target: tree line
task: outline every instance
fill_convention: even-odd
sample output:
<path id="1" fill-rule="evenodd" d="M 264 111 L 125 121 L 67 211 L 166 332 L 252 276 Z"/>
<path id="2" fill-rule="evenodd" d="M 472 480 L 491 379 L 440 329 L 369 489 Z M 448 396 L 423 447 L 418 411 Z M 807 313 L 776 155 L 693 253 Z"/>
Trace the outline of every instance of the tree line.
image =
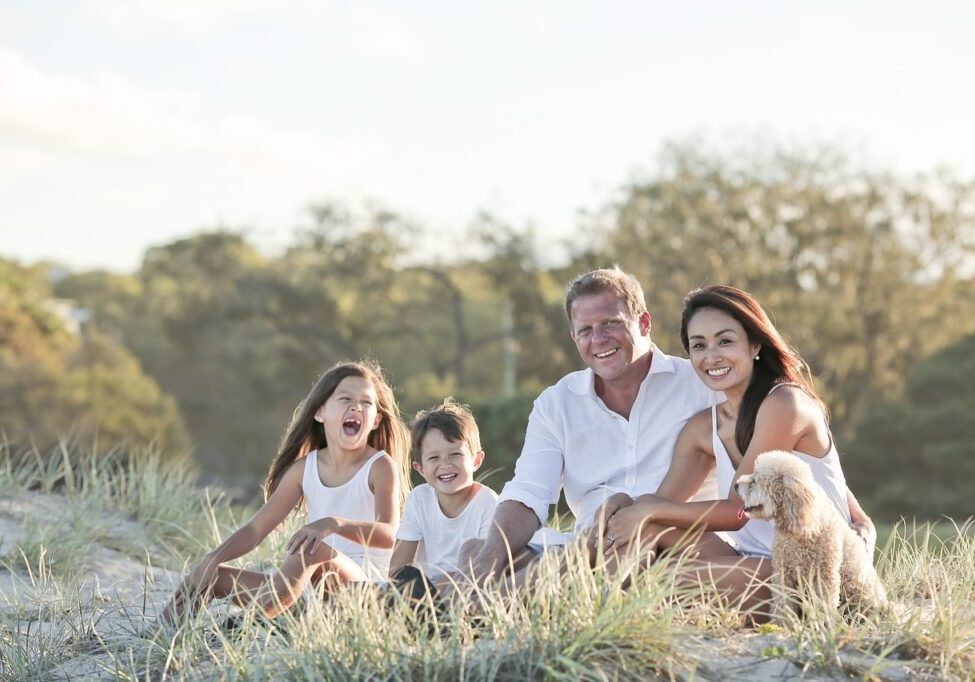
<path id="1" fill-rule="evenodd" d="M 478 416 L 496 487 L 509 476 L 535 394 L 580 364 L 568 335 L 562 304 L 563 288 L 576 273 L 616 262 L 642 280 L 653 317 L 653 339 L 664 351 L 681 355 L 677 332 L 682 297 L 694 287 L 720 282 L 750 290 L 768 307 L 781 331 L 809 362 L 832 412 L 831 421 L 852 484 L 880 513 L 973 514 L 975 507 L 959 495 L 904 502 L 903 487 L 927 481 L 933 490 L 949 489 L 975 463 L 974 439 L 960 436 L 969 420 L 948 393 L 944 410 L 925 412 L 935 383 L 975 377 L 975 367 L 960 364 L 941 374 L 923 369 L 975 333 L 975 184 L 944 172 L 909 178 L 859 169 L 835 150 L 750 149 L 722 154 L 685 144 L 665 147 L 656 173 L 619 189 L 614 200 L 579 219 L 564 262 L 554 267 L 538 250 L 532 233 L 482 214 L 467 231 L 467 242 L 479 244 L 478 257 L 439 259 L 424 253 L 422 229 L 380 206 L 353 210 L 339 203 L 315 204 L 285 250 L 273 255 L 260 252 L 241 231 L 215 230 L 148 249 L 136 273 L 77 272 L 54 278 L 49 267 L 0 262 L 0 423 L 8 439 L 52 443 L 65 428 L 100 442 L 153 440 L 174 454 L 191 448 L 203 468 L 219 474 L 256 477 L 265 469 L 294 407 L 321 372 L 335 361 L 372 354 L 387 368 L 407 415 L 450 394 L 471 404 Z M 68 299 L 91 315 L 83 333 L 72 336 L 43 303 L 53 297 Z M 913 436 L 952 433 L 929 448 Z M 904 429 L 926 413 L 934 426 Z"/>

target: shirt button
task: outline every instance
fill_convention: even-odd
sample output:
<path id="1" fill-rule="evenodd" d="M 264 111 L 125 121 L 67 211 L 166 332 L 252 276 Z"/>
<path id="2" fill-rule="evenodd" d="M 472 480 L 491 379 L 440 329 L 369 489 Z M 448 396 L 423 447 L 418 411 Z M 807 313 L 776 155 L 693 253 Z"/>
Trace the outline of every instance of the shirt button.
<path id="1" fill-rule="evenodd" d="M 635 476 L 631 474 L 628 474 L 625 479 L 626 485 L 631 486 L 635 483 Z"/>

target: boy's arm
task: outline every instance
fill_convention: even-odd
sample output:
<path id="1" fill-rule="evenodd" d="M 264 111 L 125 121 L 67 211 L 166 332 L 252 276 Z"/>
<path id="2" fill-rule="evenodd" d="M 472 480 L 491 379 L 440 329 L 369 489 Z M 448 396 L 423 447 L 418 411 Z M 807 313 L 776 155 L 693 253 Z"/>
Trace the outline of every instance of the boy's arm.
<path id="1" fill-rule="evenodd" d="M 422 486 L 413 490 L 407 500 L 401 522 L 396 534 L 396 539 L 390 561 L 388 575 L 392 576 L 395 572 L 404 566 L 411 564 L 415 561 L 419 543 L 423 536 L 421 516 L 421 497 L 426 491 Z"/>
<path id="2" fill-rule="evenodd" d="M 401 567 L 411 564 L 414 560 L 417 552 L 419 541 L 397 539 L 395 543 L 390 561 L 388 574 L 391 578 Z"/>

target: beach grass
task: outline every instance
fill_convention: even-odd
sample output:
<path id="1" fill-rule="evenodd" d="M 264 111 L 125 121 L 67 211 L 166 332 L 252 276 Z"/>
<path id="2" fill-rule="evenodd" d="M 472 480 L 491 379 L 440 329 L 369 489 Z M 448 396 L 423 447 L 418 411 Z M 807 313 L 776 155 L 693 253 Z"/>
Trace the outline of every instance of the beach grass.
<path id="1" fill-rule="evenodd" d="M 804 618 L 755 628 L 706 585 L 693 586 L 679 580 L 683 559 L 661 561 L 635 575 L 591 569 L 580 552 L 549 553 L 536 566 L 532 588 L 507 597 L 502 589 L 464 587 L 447 606 L 415 610 L 408 601 L 369 585 L 345 589 L 327 599 L 308 599 L 270 624 L 253 612 L 220 602 L 172 627 L 159 626 L 155 616 L 182 572 L 255 510 L 233 506 L 227 496 L 198 484 L 193 468 L 182 462 L 167 462 L 152 450 L 95 457 L 65 443 L 49 454 L 0 447 L 0 520 L 10 532 L 3 542 L 0 607 L 0 679 L 272 679 L 491 680 L 728 679 L 744 671 L 759 680 L 770 665 L 768 677 L 852 677 L 864 679 L 972 679 L 975 674 L 975 535 L 972 522 L 945 527 L 902 523 L 888 531 L 878 551 L 877 568 L 895 605 L 890 612 L 851 619 L 821 603 L 805 603 Z M 302 520 L 296 517 L 239 565 L 267 569 L 280 555 L 288 535 Z M 229 615 L 239 616 L 239 627 L 228 631 L 224 622 Z"/>

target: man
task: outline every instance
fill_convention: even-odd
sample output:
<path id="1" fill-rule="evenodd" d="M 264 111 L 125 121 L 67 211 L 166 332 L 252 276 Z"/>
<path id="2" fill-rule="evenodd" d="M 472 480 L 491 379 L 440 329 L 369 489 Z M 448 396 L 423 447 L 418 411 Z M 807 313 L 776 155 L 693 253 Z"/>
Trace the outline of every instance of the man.
<path id="1" fill-rule="evenodd" d="M 473 563 L 474 577 L 483 578 L 498 574 L 507 564 L 507 557 L 521 554 L 545 520 L 563 485 L 570 508 L 577 519 L 576 533 L 592 525 L 601 505 L 607 518 L 632 497 L 655 492 L 669 469 L 677 436 L 689 417 L 713 403 L 716 395 L 703 386 L 687 360 L 664 355 L 650 340 L 652 322 L 640 284 L 633 276 L 617 268 L 593 270 L 573 280 L 565 295 L 565 308 L 572 338 L 587 369 L 571 373 L 537 397 L 530 417 L 523 450 L 516 464 L 515 476 L 502 491 L 493 527 Z M 702 491 L 707 499 L 717 498 L 716 488 Z"/>

